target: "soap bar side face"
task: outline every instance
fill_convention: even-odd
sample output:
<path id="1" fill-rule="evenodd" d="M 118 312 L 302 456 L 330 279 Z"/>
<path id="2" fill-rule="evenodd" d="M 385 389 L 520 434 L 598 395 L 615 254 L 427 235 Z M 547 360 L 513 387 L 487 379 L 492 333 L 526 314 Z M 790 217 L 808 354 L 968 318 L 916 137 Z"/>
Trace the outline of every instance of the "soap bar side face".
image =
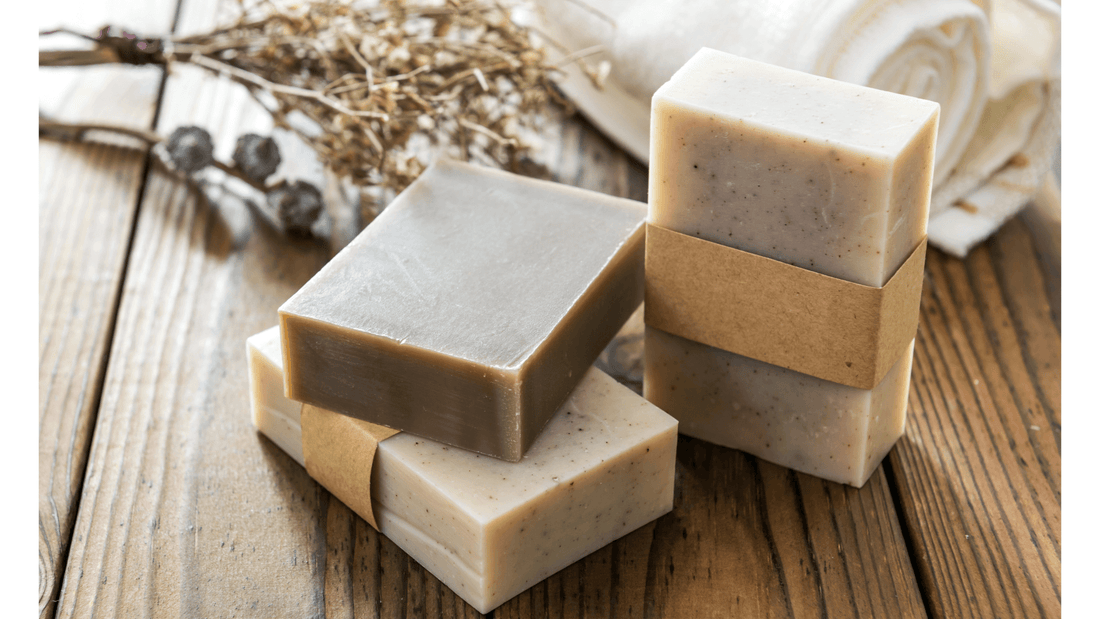
<path id="1" fill-rule="evenodd" d="M 601 466 L 561 484 L 534 502 L 497 520 L 487 534 L 488 553 L 502 559 L 491 564 L 493 569 L 486 577 L 487 597 L 493 606 L 504 602 L 560 570 L 672 510 L 677 439 L 677 429 L 670 428 L 608 461 Z M 525 564 L 530 567 L 516 570 L 512 567 Z"/>
<path id="2" fill-rule="evenodd" d="M 491 610 L 485 604 L 482 592 L 484 579 L 483 574 L 474 571 L 457 557 L 455 551 L 447 545 L 424 533 L 425 529 L 420 528 L 385 506 L 376 503 L 373 508 L 379 531 L 465 601 L 484 614 Z"/>
<path id="3" fill-rule="evenodd" d="M 299 411 L 301 406 L 286 398 L 284 394 L 279 328 L 276 326 L 254 335 L 246 340 L 246 349 L 248 357 L 249 379 L 251 394 L 250 402 L 252 406 L 254 420 L 258 408 L 265 406 L 274 407 L 284 414 L 293 415 L 297 421 L 297 414 L 290 411 L 296 404 Z"/>
<path id="4" fill-rule="evenodd" d="M 893 275 L 909 256 L 913 247 L 926 237 L 934 169 L 934 155 L 938 130 L 938 109 L 907 145 L 900 150 L 895 160 L 889 193 L 883 258 L 885 282 Z"/>
<path id="5" fill-rule="evenodd" d="M 681 433 L 746 452 L 783 466 L 841 483 L 861 487 L 888 450 L 901 435 L 912 360 L 912 346 L 874 389 L 866 390 L 827 381 L 714 348 L 646 326 L 644 397 L 679 419 Z"/>
<path id="6" fill-rule="evenodd" d="M 711 55 L 702 51 L 653 97 L 649 220 L 652 224 L 868 286 L 883 285 L 925 236 L 938 106 L 932 103 L 812 76 L 723 54 Z"/>
<path id="7" fill-rule="evenodd" d="M 421 457 L 421 466 L 436 467 L 456 464 L 447 460 L 427 460 L 434 451 L 445 453 L 457 449 L 407 434 L 399 434 L 380 443 L 371 476 L 372 501 L 381 531 L 387 534 L 377 510 L 382 506 L 390 515 L 390 520 L 400 520 L 403 527 L 422 532 L 431 532 L 432 541 L 441 545 L 442 550 L 455 565 L 445 568 L 457 576 L 467 572 L 482 581 L 487 559 L 484 549 L 484 525 L 468 507 L 453 501 L 453 492 L 411 464 L 410 455 Z M 491 457 L 470 453 L 472 461 L 455 473 L 459 475 L 474 475 L 481 461 L 495 461 Z M 466 581 L 461 587 L 475 593 L 480 589 Z M 431 546 L 426 540 L 421 540 L 417 546 Z M 424 451 L 415 448 L 430 444 Z M 419 557 L 420 552 L 411 552 L 414 556 Z"/>
<path id="8" fill-rule="evenodd" d="M 529 495 L 524 502 L 505 505 L 486 525 L 486 552 L 497 559 L 486 573 L 487 598 L 501 603 L 591 552 L 671 510 L 673 502 L 677 424 L 667 415 L 600 371 L 592 370 L 585 378 L 582 387 L 572 394 L 524 462 L 526 471 L 509 473 L 507 467 L 497 467 L 509 480 L 517 493 Z"/>
<path id="9" fill-rule="evenodd" d="M 512 460 L 520 458 L 519 408 L 514 373 L 495 371 L 431 351 L 401 345 L 390 340 L 349 330 L 330 324 L 285 313 L 281 318 L 288 349 L 293 351 L 288 362 L 287 387 L 291 397 L 319 407 L 422 436 L 443 436 L 445 442 L 483 453 Z"/>
<path id="10" fill-rule="evenodd" d="M 304 467 L 305 463 L 300 424 L 296 422 L 288 416 L 281 414 L 275 409 L 268 408 L 263 410 L 253 421 L 255 428 L 300 465 Z"/>
<path id="11" fill-rule="evenodd" d="M 897 441 L 903 436 L 907 415 L 907 406 L 910 389 L 915 346 L 915 338 L 893 370 L 872 392 L 872 398 L 867 430 L 867 446 L 865 453 L 864 479 L 868 479 Z"/>
<path id="12" fill-rule="evenodd" d="M 570 394 L 578 376 L 583 376 L 605 347 L 640 304 L 644 295 L 645 279 L 644 273 L 645 227 L 641 225 L 629 238 L 566 316 L 540 349 L 533 354 L 520 378 L 521 407 L 529 413 L 524 415 L 521 429 L 523 450 L 529 449 L 547 423 Z"/>
<path id="13" fill-rule="evenodd" d="M 250 389 L 250 404 L 254 426 L 297 461 L 304 466 L 300 424 L 301 403 L 285 398 L 283 384 L 284 376 L 281 359 L 281 344 L 279 327 L 275 326 L 249 338 L 246 343 Z"/>

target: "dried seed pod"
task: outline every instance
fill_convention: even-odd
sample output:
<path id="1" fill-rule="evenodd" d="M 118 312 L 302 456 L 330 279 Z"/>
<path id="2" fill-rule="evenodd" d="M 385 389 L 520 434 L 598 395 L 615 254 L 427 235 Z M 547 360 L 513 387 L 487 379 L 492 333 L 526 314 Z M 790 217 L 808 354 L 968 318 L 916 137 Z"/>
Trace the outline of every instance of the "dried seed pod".
<path id="1" fill-rule="evenodd" d="M 187 44 L 208 51 L 178 62 L 192 62 L 244 85 L 271 112 L 275 125 L 294 132 L 317 153 L 322 164 L 360 187 L 378 187 L 386 197 L 397 194 L 416 178 L 416 171 L 404 162 L 412 155 L 431 161 L 431 151 L 514 170 L 518 158 L 529 153 L 528 143 L 545 118 L 555 116 L 564 97 L 551 89 L 549 60 L 533 43 L 530 30 L 511 21 L 510 10 L 475 0 L 451 0 L 441 3 L 412 0 L 385 0 L 375 3 L 349 3 L 343 0 L 310 0 L 292 5 L 260 3 L 248 19 L 212 32 L 187 37 Z M 270 177 L 269 166 L 252 166 L 246 155 L 234 154 L 234 172 L 256 184 Z M 580 57 L 579 66 L 596 75 L 590 64 Z M 224 46 L 227 40 L 240 41 L 241 45 Z"/>
<path id="2" fill-rule="evenodd" d="M 261 183 L 274 173 L 281 162 L 281 158 L 277 144 L 272 138 L 249 133 L 238 138 L 232 158 L 236 166 L 249 178 Z"/>
<path id="3" fill-rule="evenodd" d="M 311 227 L 321 213 L 323 202 L 320 190 L 310 183 L 301 180 L 272 189 L 267 195 L 268 204 L 275 210 L 282 225 L 288 235 L 309 236 L 311 232 Z"/>
<path id="4" fill-rule="evenodd" d="M 193 173 L 213 163 L 214 159 L 212 138 L 208 132 L 200 127 L 194 126 L 185 126 L 178 128 L 172 132 L 167 141 L 166 147 L 168 156 L 172 164 L 179 170 L 186 173 Z"/>

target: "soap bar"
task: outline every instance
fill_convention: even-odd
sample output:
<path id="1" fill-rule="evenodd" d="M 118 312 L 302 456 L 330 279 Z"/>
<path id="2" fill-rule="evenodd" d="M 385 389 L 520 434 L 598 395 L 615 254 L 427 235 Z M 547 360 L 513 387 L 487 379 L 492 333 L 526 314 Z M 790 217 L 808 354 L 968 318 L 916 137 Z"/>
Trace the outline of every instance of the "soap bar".
<path id="1" fill-rule="evenodd" d="M 645 204 L 466 164 L 443 161 L 434 165 L 403 192 L 374 222 L 280 308 L 287 397 L 323 408 L 505 460 L 518 460 L 642 299 Z"/>
<path id="2" fill-rule="evenodd" d="M 776 67 L 703 48 L 652 97 L 650 224 L 867 286 L 882 287 L 925 238 L 939 109 L 937 104 Z M 861 486 L 902 432 L 912 353 L 911 344 L 875 388 L 862 390 L 823 380 L 704 345 L 647 326 L 646 338 L 645 397 L 679 419 L 684 433 L 754 454 L 779 464 L 844 483 Z"/>
<path id="3" fill-rule="evenodd" d="M 677 421 L 596 368 L 590 368 L 520 463 L 509 463 L 401 432 L 378 443 L 373 470 L 360 473 L 368 477 L 374 517 L 382 533 L 483 614 L 561 569 L 672 509 Z M 302 465 L 300 403 L 287 398 L 275 386 L 283 381 L 277 326 L 248 339 L 253 420 L 257 428 Z M 355 488 L 331 489 L 338 498 Z"/>
<path id="4" fill-rule="evenodd" d="M 833 481 L 862 487 L 903 432 L 912 363 L 912 344 L 874 389 L 862 389 L 834 383 L 718 349 L 647 326 L 645 340 L 646 397 L 675 411 L 683 434 L 757 455 L 765 460 Z"/>

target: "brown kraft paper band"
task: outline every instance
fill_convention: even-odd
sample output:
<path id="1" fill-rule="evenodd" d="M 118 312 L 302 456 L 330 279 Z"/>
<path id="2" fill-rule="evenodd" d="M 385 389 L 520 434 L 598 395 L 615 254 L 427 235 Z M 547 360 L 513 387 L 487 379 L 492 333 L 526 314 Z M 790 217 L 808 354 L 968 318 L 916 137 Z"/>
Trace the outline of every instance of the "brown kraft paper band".
<path id="1" fill-rule="evenodd" d="M 826 380 L 868 390 L 878 384 L 916 336 L 927 242 L 923 240 L 883 288 L 864 286 L 649 224 L 646 239 L 645 324 L 697 342 Z"/>
<path id="2" fill-rule="evenodd" d="M 301 413 L 302 442 L 304 463 L 308 474 L 367 522 L 372 528 L 378 529 L 373 513 L 370 490 L 371 474 L 378 443 L 400 432 L 399 431 L 346 416 L 304 403 Z"/>

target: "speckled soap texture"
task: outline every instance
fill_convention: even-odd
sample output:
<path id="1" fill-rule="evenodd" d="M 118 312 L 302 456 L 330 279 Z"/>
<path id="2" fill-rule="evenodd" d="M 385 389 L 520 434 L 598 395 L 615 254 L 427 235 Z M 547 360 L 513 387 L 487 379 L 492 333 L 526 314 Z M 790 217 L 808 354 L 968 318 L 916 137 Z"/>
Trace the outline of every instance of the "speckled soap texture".
<path id="1" fill-rule="evenodd" d="M 517 462 L 595 359 L 642 300 L 645 204 L 466 164 L 443 161 L 430 168 L 280 309 L 289 397 L 323 408 L 506 460 Z"/>
<path id="2" fill-rule="evenodd" d="M 672 509 L 677 421 L 598 369 L 590 368 L 523 459 L 517 463 L 504 462 L 401 432 L 379 443 L 370 483 L 373 509 L 380 531 L 481 613 L 492 609 L 559 570 Z M 302 464 L 300 404 L 267 387 L 282 382 L 278 327 L 250 337 L 248 344 L 254 422 L 259 430 Z"/>
<path id="3" fill-rule="evenodd" d="M 652 115 L 649 223 L 867 286 L 883 286 L 925 237 L 939 109 L 933 102 L 838 82 L 703 48 L 653 96 Z M 873 390 L 859 390 L 756 361 L 646 327 L 645 397 L 682 421 L 680 431 L 831 480 L 861 486 L 903 431 L 913 346 Z"/>

